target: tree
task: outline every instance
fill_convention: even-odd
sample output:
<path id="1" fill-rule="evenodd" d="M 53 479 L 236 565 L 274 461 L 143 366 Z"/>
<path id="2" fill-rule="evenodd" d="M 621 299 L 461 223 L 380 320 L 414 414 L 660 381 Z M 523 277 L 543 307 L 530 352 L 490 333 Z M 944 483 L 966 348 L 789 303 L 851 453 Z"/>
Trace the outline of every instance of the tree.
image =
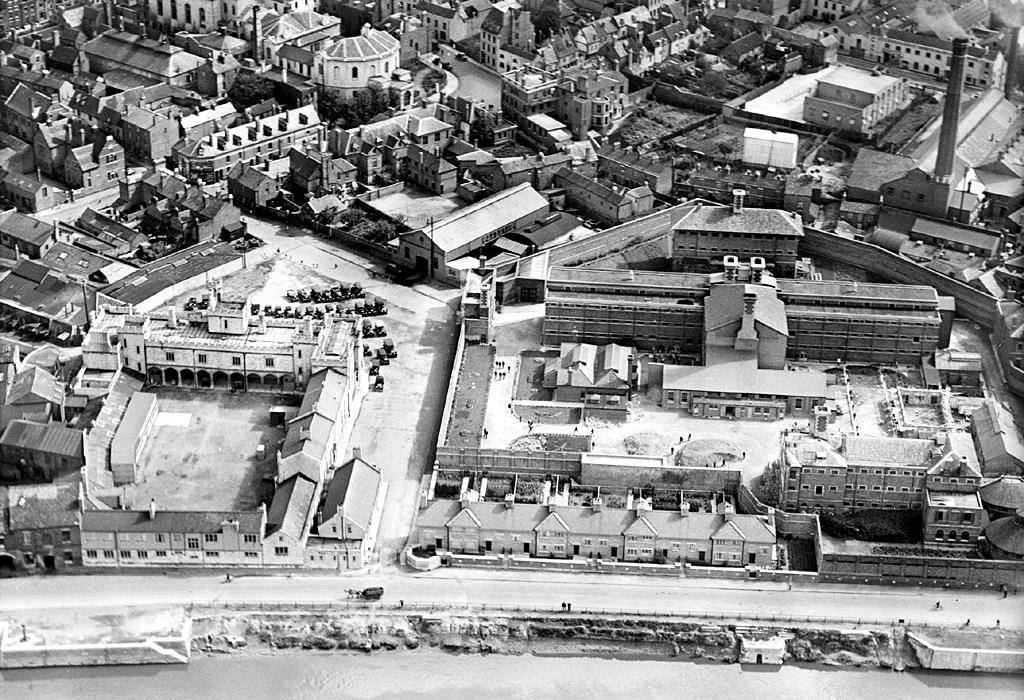
<path id="1" fill-rule="evenodd" d="M 227 93 L 228 98 L 236 109 L 240 111 L 273 97 L 275 88 L 274 83 L 262 75 L 251 73 L 240 73 Z"/>
<path id="2" fill-rule="evenodd" d="M 781 478 L 781 467 L 779 461 L 775 460 L 768 465 L 765 469 L 758 485 L 756 495 L 759 500 L 766 505 L 774 507 L 778 507 L 781 499 L 782 483 Z"/>
<path id="3" fill-rule="evenodd" d="M 321 119 L 329 124 L 348 129 L 370 122 L 372 118 L 390 109 L 390 103 L 388 93 L 382 89 L 373 87 L 358 91 L 352 98 L 346 98 L 338 90 L 331 88 L 320 88 L 317 105 Z"/>
<path id="4" fill-rule="evenodd" d="M 533 24 L 535 29 L 535 35 L 537 43 L 541 43 L 560 31 L 562 27 L 562 20 L 557 0 L 554 2 L 545 2 L 538 10 L 533 20 Z"/>

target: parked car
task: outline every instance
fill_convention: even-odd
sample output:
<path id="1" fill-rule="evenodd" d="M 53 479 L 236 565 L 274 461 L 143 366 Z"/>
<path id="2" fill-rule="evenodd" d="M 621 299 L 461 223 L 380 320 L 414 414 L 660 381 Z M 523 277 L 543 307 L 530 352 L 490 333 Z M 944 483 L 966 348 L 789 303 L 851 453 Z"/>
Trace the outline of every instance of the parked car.
<path id="1" fill-rule="evenodd" d="M 384 391 L 384 379 L 381 375 L 377 375 L 373 387 L 373 391 L 380 392 Z"/>
<path id="2" fill-rule="evenodd" d="M 392 358 L 397 358 L 398 355 L 393 340 L 387 337 L 383 342 L 382 350 L 386 353 L 387 357 Z"/>

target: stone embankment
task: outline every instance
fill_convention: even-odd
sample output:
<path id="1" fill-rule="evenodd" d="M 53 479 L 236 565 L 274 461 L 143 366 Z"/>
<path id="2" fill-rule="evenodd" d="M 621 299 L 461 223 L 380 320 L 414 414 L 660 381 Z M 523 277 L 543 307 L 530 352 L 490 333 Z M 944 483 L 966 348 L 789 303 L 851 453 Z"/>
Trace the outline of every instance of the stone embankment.
<path id="1" fill-rule="evenodd" d="M 593 655 L 681 658 L 732 663 L 763 657 L 750 651 L 759 644 L 776 644 L 779 654 L 764 654 L 763 663 L 780 663 L 784 660 L 846 666 L 887 667 L 901 670 L 921 665 L 912 646 L 904 643 L 905 630 L 836 629 L 729 625 L 677 619 L 643 619 L 598 615 L 506 613 L 450 613 L 402 614 L 398 611 L 376 614 L 329 612 L 313 614 L 248 612 L 201 613 L 193 612 L 193 650 L 202 653 L 232 653 L 273 649 L 356 650 L 366 652 L 434 647 L 456 653 L 489 653 L 582 656 Z"/>

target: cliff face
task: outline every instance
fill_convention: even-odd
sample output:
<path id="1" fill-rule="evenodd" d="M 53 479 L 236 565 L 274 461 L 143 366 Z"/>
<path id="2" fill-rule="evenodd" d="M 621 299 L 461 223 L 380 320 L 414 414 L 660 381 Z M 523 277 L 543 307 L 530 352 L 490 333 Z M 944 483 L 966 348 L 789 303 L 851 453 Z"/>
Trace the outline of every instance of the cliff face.
<path id="1" fill-rule="evenodd" d="M 739 659 L 739 641 L 734 626 L 693 622 L 590 616 L 557 615 L 444 613 L 405 615 L 394 613 L 382 614 L 235 613 L 195 617 L 193 643 L 196 652 L 230 652 L 245 648 L 352 650 L 368 652 L 377 650 L 412 649 L 425 645 L 463 653 L 555 654 L 562 655 L 632 655 L 678 657 L 733 663 Z M 785 628 L 744 628 L 744 634 L 785 636 L 787 660 L 839 665 L 902 667 L 918 665 L 913 650 L 886 632 Z"/>

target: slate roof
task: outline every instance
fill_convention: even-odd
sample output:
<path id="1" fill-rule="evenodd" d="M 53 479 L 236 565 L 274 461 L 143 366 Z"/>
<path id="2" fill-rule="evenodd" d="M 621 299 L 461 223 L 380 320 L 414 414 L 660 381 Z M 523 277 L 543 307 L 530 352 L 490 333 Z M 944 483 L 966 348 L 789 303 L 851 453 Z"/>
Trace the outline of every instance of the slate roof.
<path id="1" fill-rule="evenodd" d="M 979 492 L 982 500 L 985 505 L 1007 510 L 1015 510 L 1024 507 L 1024 477 L 1018 476 L 1004 475 L 980 487 Z"/>
<path id="2" fill-rule="evenodd" d="M 933 459 L 931 452 L 935 444 L 932 440 L 888 437 L 873 437 L 846 435 L 842 451 L 848 463 L 852 466 L 866 465 L 905 466 L 927 466 Z"/>
<path id="3" fill-rule="evenodd" d="M 334 517 L 338 510 L 342 510 L 345 517 L 358 524 L 365 532 L 369 527 L 373 509 L 381 483 L 381 473 L 377 468 L 358 458 L 353 458 L 336 469 L 329 485 L 326 490 L 326 497 L 322 510 L 322 515 L 324 520 Z"/>
<path id="4" fill-rule="evenodd" d="M 751 294 L 754 298 L 754 320 L 788 337 L 788 322 L 784 303 L 777 298 L 775 290 L 763 285 L 749 284 L 718 284 L 712 286 L 711 293 L 705 300 L 704 326 L 706 333 L 742 319 L 745 309 L 745 298 Z"/>
<path id="5" fill-rule="evenodd" d="M 575 535 L 605 536 L 609 538 L 619 538 L 628 531 L 641 519 L 645 520 L 644 527 L 654 532 L 662 540 L 710 540 L 726 521 L 726 515 L 714 513 L 694 513 L 682 514 L 677 511 L 648 510 L 642 511 L 609 508 L 596 511 L 592 508 L 579 506 L 557 506 L 554 511 L 557 515 L 558 526 Z M 464 513 L 470 515 L 457 524 L 463 527 L 476 522 L 481 529 L 517 533 L 532 533 L 553 514 L 549 506 L 517 503 L 510 508 L 503 503 L 485 502 L 469 502 L 465 504 L 455 501 L 433 500 L 418 514 L 417 527 L 438 528 L 445 527 Z M 742 535 L 733 539 L 746 539 L 753 542 L 776 542 L 766 522 L 763 527 L 752 523 L 758 516 L 738 514 L 732 516 Z"/>
<path id="6" fill-rule="evenodd" d="M 985 536 L 989 542 L 1003 551 L 1018 557 L 1024 557 L 1024 510 L 1020 510 L 1016 515 L 999 519 L 989 524 L 985 531 Z"/>
<path id="7" fill-rule="evenodd" d="M 587 388 L 628 389 L 630 376 L 630 356 L 635 354 L 635 349 L 619 345 L 611 344 L 601 346 L 585 343 L 566 343 L 561 344 L 559 357 L 551 360 L 545 370 L 545 385 Z"/>
<path id="8" fill-rule="evenodd" d="M 0 438 L 0 445 L 66 457 L 82 459 L 84 453 L 83 431 L 65 427 L 58 424 L 40 424 L 16 418 L 9 423 Z"/>
<path id="9" fill-rule="evenodd" d="M 676 223 L 672 230 L 681 231 L 714 231 L 747 232 L 762 235 L 778 234 L 803 237 L 803 227 L 799 218 L 793 213 L 777 209 L 765 209 L 745 207 L 735 214 L 731 206 L 699 206 L 693 208 Z"/>
<path id="10" fill-rule="evenodd" d="M 1013 414 L 993 399 L 988 399 L 971 414 L 973 431 L 979 443 L 982 461 L 986 461 L 1008 455 L 1024 465 L 1024 441 L 1015 422 Z"/>
<path id="11" fill-rule="evenodd" d="M 305 533 L 305 525 L 311 509 L 314 505 L 313 499 L 317 486 L 316 481 L 311 480 L 302 474 L 297 474 L 277 484 L 271 504 L 267 512 L 267 534 L 283 534 L 300 541 Z"/>
<path id="12" fill-rule="evenodd" d="M 262 514 L 258 511 L 251 512 L 231 511 L 174 511 L 162 510 L 158 508 L 154 518 L 150 518 L 149 510 L 85 510 L 81 515 L 81 531 L 86 532 L 100 532 L 123 533 L 132 532 L 197 534 L 222 532 L 227 521 L 238 522 L 240 533 L 257 534 L 262 536 Z"/>
<path id="13" fill-rule="evenodd" d="M 31 404 L 43 402 L 56 404 L 60 404 L 64 393 L 64 388 L 60 381 L 47 371 L 31 364 L 15 375 L 7 394 L 6 405 Z"/>
<path id="14" fill-rule="evenodd" d="M 31 312 L 73 325 L 83 325 L 87 319 L 85 310 L 81 307 L 82 301 L 82 291 L 79 285 L 66 280 L 42 266 L 27 260 L 22 260 L 11 270 L 0 278 L 0 298 L 12 305 L 23 308 Z M 89 303 L 91 307 L 94 303 L 94 292 L 89 292 Z"/>
<path id="15" fill-rule="evenodd" d="M 264 185 L 268 181 L 276 186 L 276 181 L 265 172 L 241 162 L 237 162 L 228 173 L 227 180 L 236 182 L 242 187 L 249 190 L 256 191 L 261 190 Z"/>
<path id="16" fill-rule="evenodd" d="M 9 486 L 7 492 L 7 502 L 9 514 L 9 528 L 11 532 L 51 528 L 76 526 L 78 518 L 78 483 L 75 481 L 24 486 Z"/>
<path id="17" fill-rule="evenodd" d="M 172 285 L 218 267 L 242 256 L 231 243 L 222 241 L 211 241 L 195 245 L 146 265 L 139 270 L 102 289 L 102 293 L 122 303 L 139 304 Z M 0 281 L 0 291 L 4 284 Z"/>
<path id="18" fill-rule="evenodd" d="M 364 33 L 353 37 L 345 37 L 325 48 L 323 52 L 326 57 L 336 59 L 362 60 L 384 56 L 399 50 L 400 46 L 399 41 L 386 32 L 371 28 Z"/>
<path id="19" fill-rule="evenodd" d="M 857 153 L 847 183 L 848 187 L 860 189 L 871 192 L 878 192 L 885 184 L 902 178 L 915 167 L 915 160 L 910 157 L 862 148 Z"/>
<path id="20" fill-rule="evenodd" d="M 0 232 L 15 239 L 37 246 L 43 245 L 55 235 L 53 226 L 14 210 L 0 213 Z"/>
<path id="21" fill-rule="evenodd" d="M 535 211 L 548 208 L 548 201 L 527 182 L 515 187 L 504 190 L 455 212 L 441 221 L 436 222 L 430 231 L 430 235 L 437 247 L 446 252 L 454 250 L 489 232 L 499 229 Z"/>
<path id="22" fill-rule="evenodd" d="M 147 74 L 156 74 L 168 79 L 192 72 L 207 61 L 203 58 L 188 53 L 182 49 L 126 32 L 110 30 L 85 43 L 81 49 L 88 55 L 94 55 L 121 65 L 126 69 L 133 67 L 139 68 Z"/>
<path id="23" fill-rule="evenodd" d="M 709 392 L 720 392 L 726 394 L 759 394 L 763 396 L 773 396 L 827 398 L 827 381 L 824 373 L 765 369 L 758 368 L 756 356 L 732 356 L 731 359 L 716 362 L 709 366 L 664 365 L 662 385 L 666 390 Z"/>

